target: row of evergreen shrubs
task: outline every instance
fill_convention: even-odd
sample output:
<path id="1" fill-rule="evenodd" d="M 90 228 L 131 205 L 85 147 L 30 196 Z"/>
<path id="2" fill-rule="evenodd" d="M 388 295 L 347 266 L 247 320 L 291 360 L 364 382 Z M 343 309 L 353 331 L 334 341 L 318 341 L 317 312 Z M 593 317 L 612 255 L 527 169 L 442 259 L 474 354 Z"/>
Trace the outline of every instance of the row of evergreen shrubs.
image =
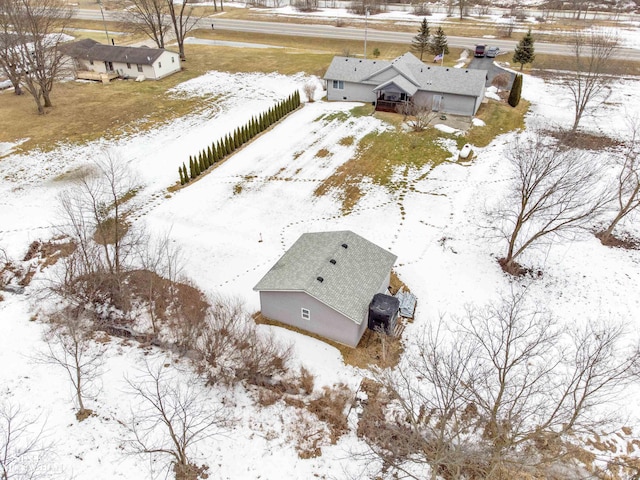
<path id="1" fill-rule="evenodd" d="M 297 91 L 259 116 L 253 118 L 245 125 L 236 129 L 232 135 L 228 134 L 224 137 L 205 149 L 195 156 L 190 155 L 188 167 L 185 163 L 179 167 L 180 183 L 184 185 L 199 176 L 214 164 L 222 160 L 238 148 L 300 106 L 300 95 Z"/>

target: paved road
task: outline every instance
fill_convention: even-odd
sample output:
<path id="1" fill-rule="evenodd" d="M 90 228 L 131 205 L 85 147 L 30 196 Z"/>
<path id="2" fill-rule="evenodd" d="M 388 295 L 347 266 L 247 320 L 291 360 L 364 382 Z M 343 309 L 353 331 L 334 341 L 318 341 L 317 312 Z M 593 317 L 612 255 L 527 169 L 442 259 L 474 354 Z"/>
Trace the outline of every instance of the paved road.
<path id="1" fill-rule="evenodd" d="M 222 17 L 200 19 L 200 28 L 210 28 L 212 22 L 215 23 L 216 30 L 233 30 L 231 31 L 323 38 L 354 40 L 364 40 L 364 28 L 346 27 L 338 27 L 331 25 L 317 25 L 226 19 Z M 475 37 L 447 36 L 449 46 L 472 49 L 478 43 L 487 44 L 500 47 L 501 50 L 513 50 L 517 42 L 512 40 L 490 39 Z M 395 43 L 405 43 L 410 44 L 415 34 L 406 32 L 385 31 L 368 28 L 367 33 L 367 39 L 370 45 L 374 42 Z M 569 45 L 536 42 L 535 47 L 537 53 L 571 55 L 571 49 Z M 625 48 L 617 49 L 615 57 L 625 59 L 640 61 L 640 50 Z M 81 19 L 102 20 L 100 11 L 77 9 L 74 13 L 75 18 Z M 117 20 L 118 13 L 106 11 L 104 13 L 107 20 Z"/>

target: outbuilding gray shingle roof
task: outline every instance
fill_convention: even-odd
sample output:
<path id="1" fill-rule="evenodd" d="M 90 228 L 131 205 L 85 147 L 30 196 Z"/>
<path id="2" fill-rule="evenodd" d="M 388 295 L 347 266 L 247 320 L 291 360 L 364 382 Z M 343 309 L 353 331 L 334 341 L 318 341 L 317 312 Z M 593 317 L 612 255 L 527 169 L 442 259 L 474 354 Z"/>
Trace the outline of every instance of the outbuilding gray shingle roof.
<path id="1" fill-rule="evenodd" d="M 63 50 L 65 54 L 73 58 L 78 58 L 87 60 L 104 61 L 145 65 L 150 65 L 166 50 L 157 48 L 117 46 L 101 44 L 91 39 L 84 39 L 79 41 L 69 43 L 64 45 Z"/>
<path id="2" fill-rule="evenodd" d="M 369 303 L 389 273 L 397 257 L 393 254 L 358 235 L 350 231 L 304 233 L 262 278 L 253 289 L 257 291 L 300 291 L 308 294 L 359 324 L 364 320 Z"/>
<path id="3" fill-rule="evenodd" d="M 447 67 L 426 64 L 409 52 L 391 61 L 362 59 L 335 56 L 324 76 L 324 80 L 341 80 L 347 82 L 366 84 L 378 87 L 385 82 L 377 80 L 378 76 L 388 70 L 393 69 L 404 79 L 414 85 L 416 89 L 431 92 L 476 96 L 480 96 L 484 91 L 487 72 L 483 70 L 468 69 Z M 397 86 L 403 87 L 399 82 L 394 82 Z M 405 90 L 410 94 L 410 90 Z"/>

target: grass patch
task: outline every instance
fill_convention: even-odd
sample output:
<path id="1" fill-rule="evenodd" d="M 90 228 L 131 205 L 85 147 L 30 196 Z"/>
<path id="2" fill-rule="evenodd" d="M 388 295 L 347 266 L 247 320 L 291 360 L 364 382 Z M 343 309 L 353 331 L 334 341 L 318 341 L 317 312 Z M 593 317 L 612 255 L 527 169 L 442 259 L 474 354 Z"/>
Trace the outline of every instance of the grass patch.
<path id="1" fill-rule="evenodd" d="M 383 368 L 396 366 L 402 352 L 400 338 L 386 337 L 384 346 L 385 352 L 383 356 L 382 351 L 383 346 L 379 334 L 368 329 L 366 329 L 357 347 L 353 348 L 339 343 L 299 328 L 265 317 L 258 312 L 252 316 L 254 320 L 257 324 L 263 324 L 275 326 L 299 333 L 322 341 L 336 348 L 341 354 L 345 364 L 354 366 L 360 368 L 370 368 L 373 364 Z"/>
<path id="2" fill-rule="evenodd" d="M 98 226 L 94 234 L 93 239 L 97 244 L 102 245 L 114 244 L 125 236 L 129 227 L 128 223 L 121 217 L 117 225 L 114 217 L 109 217 Z"/>
<path id="3" fill-rule="evenodd" d="M 348 136 L 339 140 L 338 144 L 344 146 L 349 146 L 353 145 L 355 140 L 353 136 Z"/>
<path id="4" fill-rule="evenodd" d="M 395 130 L 369 134 L 360 141 L 357 154 L 350 160 L 338 168 L 336 172 L 315 189 L 315 195 L 320 196 L 327 194 L 332 190 L 338 191 L 342 201 L 343 212 L 348 212 L 354 207 L 363 194 L 360 185 L 364 180 L 369 180 L 376 184 L 393 190 L 397 187 L 391 180 L 392 176 L 400 169 L 420 169 L 426 165 L 436 165 L 443 162 L 450 154 L 434 141 L 438 138 L 447 135 L 434 129 L 429 129 L 420 133 L 412 132 L 404 132 L 396 128 Z"/>
<path id="5" fill-rule="evenodd" d="M 291 74 L 302 71 L 313 74 L 323 73 L 334 55 L 308 53 L 301 55 L 282 49 L 243 49 L 240 56 L 237 48 L 186 45 L 187 60 L 182 71 L 158 81 L 139 82 L 118 80 L 106 85 L 100 83 L 74 82 L 56 83 L 52 93 L 53 107 L 44 115 L 38 115 L 33 99 L 28 95 L 16 96 L 7 91 L 0 93 L 0 142 L 16 142 L 28 135 L 29 139 L 15 150 L 25 152 L 37 147 L 46 151 L 56 147 L 59 142 L 80 143 L 89 142 L 101 137 L 113 138 L 136 131 L 145 131 L 167 121 L 204 110 L 212 105 L 215 99 L 188 98 L 177 98 L 167 95 L 167 91 L 178 84 L 214 69 L 232 72 L 276 72 Z"/>
<path id="6" fill-rule="evenodd" d="M 374 113 L 374 106 L 370 104 L 364 104 L 366 105 L 357 106 L 350 110 L 350 112 L 351 116 L 355 117 L 359 117 L 371 115 Z"/>
<path id="7" fill-rule="evenodd" d="M 318 151 L 315 156 L 319 158 L 324 158 L 328 156 L 330 152 L 326 149 L 323 148 Z"/>
<path id="8" fill-rule="evenodd" d="M 557 71 L 566 71 L 571 69 L 575 62 L 575 57 L 569 56 L 551 55 L 537 53 L 533 64 L 529 65 L 529 69 L 525 66 L 525 71 L 534 75 L 544 77 L 550 76 L 557 77 Z M 640 62 L 629 60 L 612 58 L 607 61 L 604 68 L 604 73 L 613 76 L 635 76 L 640 75 Z M 514 65 L 514 68 L 519 68 L 519 65 Z M 550 70 L 555 72 L 546 72 L 546 70 Z"/>
<path id="9" fill-rule="evenodd" d="M 486 125 L 482 126 L 473 126 L 469 131 L 465 137 L 456 138 L 460 148 L 466 142 L 478 147 L 483 147 L 488 145 L 496 136 L 507 132 L 524 128 L 524 117 L 529 108 L 530 104 L 527 100 L 521 100 L 517 107 L 513 108 L 509 104 L 492 100 L 482 105 L 475 116 L 484 121 Z"/>

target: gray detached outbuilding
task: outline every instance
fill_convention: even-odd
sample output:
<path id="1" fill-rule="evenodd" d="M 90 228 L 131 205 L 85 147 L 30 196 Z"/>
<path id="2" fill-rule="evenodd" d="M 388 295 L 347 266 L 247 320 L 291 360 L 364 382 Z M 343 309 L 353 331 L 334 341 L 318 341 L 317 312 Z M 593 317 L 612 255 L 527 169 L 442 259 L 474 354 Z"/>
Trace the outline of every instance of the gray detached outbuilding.
<path id="1" fill-rule="evenodd" d="M 397 256 L 350 231 L 304 233 L 263 277 L 254 288 L 260 295 L 261 312 L 263 316 L 307 331 L 352 347 L 357 345 L 367 326 L 369 304 L 375 294 L 386 292 L 389 285 L 391 270 Z"/>
<path id="2" fill-rule="evenodd" d="M 446 67 L 426 64 L 409 52 L 391 61 L 363 59 L 335 56 L 324 76 L 327 88 L 327 100 L 332 101 L 355 101 L 372 103 L 380 110 L 395 111 L 396 106 L 411 102 L 417 105 L 424 106 L 433 111 L 461 115 L 471 116 L 476 113 L 484 97 L 487 72 L 482 70 Z"/>

